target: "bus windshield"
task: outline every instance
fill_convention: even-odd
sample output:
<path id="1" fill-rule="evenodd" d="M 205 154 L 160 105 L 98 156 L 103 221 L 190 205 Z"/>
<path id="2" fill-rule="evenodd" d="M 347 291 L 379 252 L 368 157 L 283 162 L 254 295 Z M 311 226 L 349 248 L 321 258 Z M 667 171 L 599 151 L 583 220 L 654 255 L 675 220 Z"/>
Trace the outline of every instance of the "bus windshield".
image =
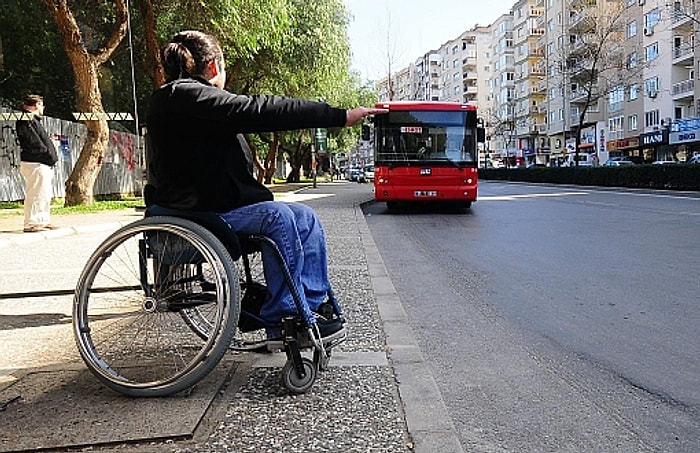
<path id="1" fill-rule="evenodd" d="M 375 116 L 376 147 L 375 151 L 376 155 L 375 161 L 385 163 L 419 161 L 423 163 L 432 163 L 449 162 L 468 165 L 475 163 L 476 143 L 477 138 L 475 128 L 467 128 L 467 119 L 468 111 L 430 111 L 409 110 L 405 111 L 391 111 L 387 114 Z"/>

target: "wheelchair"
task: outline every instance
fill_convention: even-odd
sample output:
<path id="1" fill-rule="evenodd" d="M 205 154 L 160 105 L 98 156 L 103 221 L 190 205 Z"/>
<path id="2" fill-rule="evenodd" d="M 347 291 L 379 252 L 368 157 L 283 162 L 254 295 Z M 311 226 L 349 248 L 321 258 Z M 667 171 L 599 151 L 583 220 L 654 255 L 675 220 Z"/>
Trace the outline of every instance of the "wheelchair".
<path id="1" fill-rule="evenodd" d="M 281 372 L 283 384 L 293 394 L 305 393 L 313 386 L 318 372 L 327 369 L 333 347 L 345 340 L 345 328 L 333 338 L 322 340 L 317 325 L 304 319 L 299 292 L 276 244 L 264 235 L 238 236 L 217 214 L 174 210 L 152 205 L 147 208 L 145 217 L 117 230 L 100 244 L 88 260 L 77 283 L 74 299 L 72 320 L 75 339 L 81 356 L 89 370 L 106 386 L 127 396 L 146 397 L 168 396 L 189 389 L 206 376 L 230 349 L 243 351 L 267 345 L 270 350 L 283 350 L 287 358 Z M 278 324 L 268 325 L 258 317 L 259 310 L 267 295 L 262 262 L 262 252 L 272 254 L 279 265 L 297 308 L 298 315 L 285 317 Z M 283 338 L 275 345 L 266 341 L 265 328 L 279 329 Z M 332 290 L 328 296 L 335 316 L 343 316 Z M 301 352 L 312 350 L 311 358 Z"/>

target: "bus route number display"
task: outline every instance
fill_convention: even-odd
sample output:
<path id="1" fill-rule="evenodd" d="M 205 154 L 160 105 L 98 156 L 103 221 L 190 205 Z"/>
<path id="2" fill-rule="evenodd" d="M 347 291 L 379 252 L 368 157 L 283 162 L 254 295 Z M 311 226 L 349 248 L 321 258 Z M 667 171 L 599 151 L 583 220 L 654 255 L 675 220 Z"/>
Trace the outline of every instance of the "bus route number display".
<path id="1" fill-rule="evenodd" d="M 405 126 L 401 127 L 401 133 L 414 134 L 421 134 L 423 129 L 422 127 L 410 126 Z"/>

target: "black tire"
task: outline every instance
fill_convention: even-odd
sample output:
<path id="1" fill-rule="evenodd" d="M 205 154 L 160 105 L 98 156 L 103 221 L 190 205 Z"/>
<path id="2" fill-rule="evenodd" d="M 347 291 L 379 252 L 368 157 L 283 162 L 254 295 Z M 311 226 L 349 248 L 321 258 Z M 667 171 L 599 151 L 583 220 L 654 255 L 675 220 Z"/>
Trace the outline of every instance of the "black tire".
<path id="1" fill-rule="evenodd" d="M 299 376 L 292 360 L 288 360 L 282 368 L 282 379 L 285 386 L 292 394 L 302 394 L 307 392 L 313 385 L 317 374 L 316 365 L 309 359 L 303 356 L 302 361 L 304 372 L 304 377 Z"/>
<path id="2" fill-rule="evenodd" d="M 210 232 L 196 223 L 176 217 L 152 217 L 137 221 L 118 230 L 107 238 L 90 257 L 79 279 L 75 294 L 73 313 L 73 329 L 79 351 L 89 370 L 106 386 L 125 395 L 142 397 L 165 396 L 187 389 L 202 379 L 217 365 L 228 348 L 238 322 L 240 291 L 234 264 L 222 243 Z M 205 340 L 182 315 L 183 310 L 196 310 L 209 324 Z"/>

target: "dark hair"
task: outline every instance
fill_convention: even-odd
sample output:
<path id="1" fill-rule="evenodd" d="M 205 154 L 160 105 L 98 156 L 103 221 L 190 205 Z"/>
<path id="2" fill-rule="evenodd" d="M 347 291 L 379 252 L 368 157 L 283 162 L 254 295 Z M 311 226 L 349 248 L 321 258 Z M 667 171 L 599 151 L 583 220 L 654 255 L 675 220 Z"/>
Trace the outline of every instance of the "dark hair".
<path id="1" fill-rule="evenodd" d="M 163 64 L 167 80 L 170 81 L 182 78 L 189 78 L 203 74 L 207 64 L 212 60 L 223 61 L 223 54 L 220 46 L 217 40 L 213 37 L 202 32 L 196 31 L 182 31 L 173 36 L 170 42 L 163 48 L 162 55 Z"/>
<path id="2" fill-rule="evenodd" d="M 27 106 L 29 107 L 34 106 L 41 102 L 43 102 L 43 97 L 39 95 L 35 94 L 28 94 L 24 97 L 22 106 Z"/>

